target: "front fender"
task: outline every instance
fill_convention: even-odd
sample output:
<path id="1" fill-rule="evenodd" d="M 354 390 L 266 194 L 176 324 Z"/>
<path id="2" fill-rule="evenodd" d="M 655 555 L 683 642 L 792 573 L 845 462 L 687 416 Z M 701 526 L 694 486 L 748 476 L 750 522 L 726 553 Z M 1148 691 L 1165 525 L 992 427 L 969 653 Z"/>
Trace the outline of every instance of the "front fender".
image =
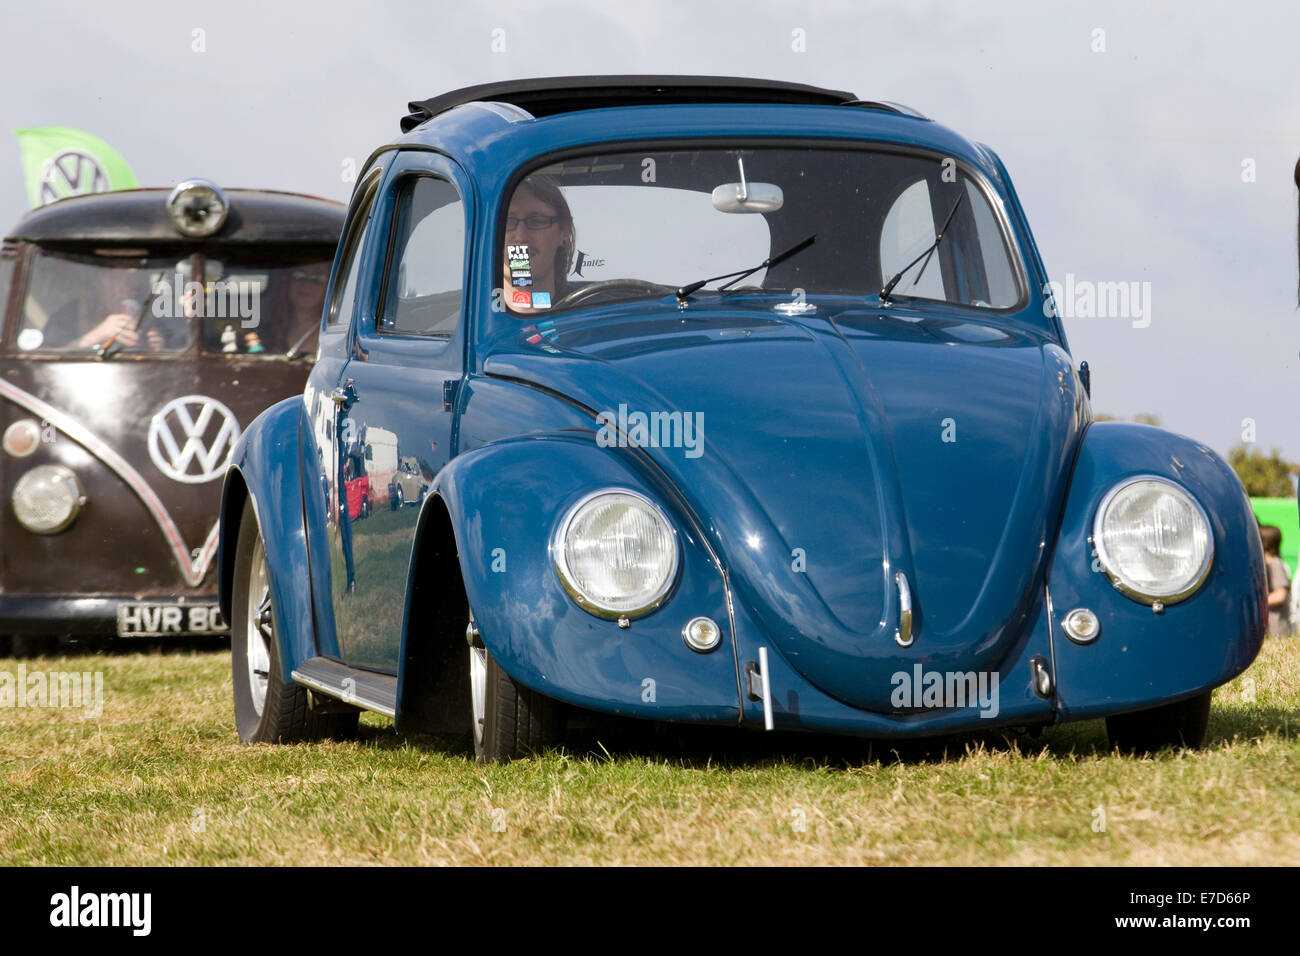
<path id="1" fill-rule="evenodd" d="M 1100 422 L 1087 431 L 1076 464 L 1049 578 L 1058 696 L 1063 719 L 1080 719 L 1146 708 L 1197 694 L 1230 680 L 1248 666 L 1260 650 L 1266 627 L 1263 553 L 1256 522 L 1242 486 L 1231 468 L 1209 448 L 1192 440 L 1147 426 Z M 1214 542 L 1214 560 L 1203 586 L 1191 597 L 1155 613 L 1151 606 L 1125 596 L 1114 588 L 1095 555 L 1091 538 L 1093 520 L 1102 497 L 1119 481 L 1140 474 L 1153 474 L 1176 482 L 1198 500 L 1209 516 Z M 1102 623 L 1097 640 L 1083 646 L 1069 640 L 1059 626 L 1064 616 L 1074 607 L 1092 608 Z"/>
<path id="2" fill-rule="evenodd" d="M 243 586 L 233 580 L 234 561 L 244 500 L 250 499 L 263 541 L 272 596 L 277 613 L 275 624 L 283 680 L 290 681 L 294 666 L 315 654 L 310 584 L 302 505 L 302 478 L 298 450 L 301 397 L 294 397 L 270 406 L 249 425 L 234 448 L 222 490 L 218 558 L 220 573 L 219 597 L 223 614 L 231 618 L 234 588 Z"/>
<path id="3" fill-rule="evenodd" d="M 485 445 L 455 458 L 438 476 L 424 506 L 446 505 L 454 532 L 465 589 L 485 646 L 511 678 L 548 696 L 599 711 L 656 719 L 735 724 L 739 719 L 739 694 L 733 638 L 723 573 L 699 533 L 678 506 L 675 494 L 651 469 L 639 469 L 621 453 L 597 447 L 592 433 L 582 437 L 534 436 Z M 548 546 L 563 513 L 584 495 L 605 487 L 631 488 L 657 502 L 675 526 L 681 548 L 680 574 L 673 590 L 657 609 L 624 627 L 580 609 L 561 586 Z M 689 650 L 682 637 L 683 625 L 697 615 L 710 616 L 723 630 L 722 645 L 706 655 Z"/>

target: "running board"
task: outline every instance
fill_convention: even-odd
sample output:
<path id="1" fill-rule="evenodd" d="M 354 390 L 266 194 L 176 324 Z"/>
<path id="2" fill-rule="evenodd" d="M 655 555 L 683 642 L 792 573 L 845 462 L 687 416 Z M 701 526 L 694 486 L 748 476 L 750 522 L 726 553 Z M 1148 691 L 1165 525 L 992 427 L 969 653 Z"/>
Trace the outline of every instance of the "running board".
<path id="1" fill-rule="evenodd" d="M 397 677 L 354 668 L 324 657 L 313 657 L 303 662 L 291 674 L 295 682 L 314 691 L 370 711 L 374 711 L 390 718 L 395 718 L 397 694 Z"/>

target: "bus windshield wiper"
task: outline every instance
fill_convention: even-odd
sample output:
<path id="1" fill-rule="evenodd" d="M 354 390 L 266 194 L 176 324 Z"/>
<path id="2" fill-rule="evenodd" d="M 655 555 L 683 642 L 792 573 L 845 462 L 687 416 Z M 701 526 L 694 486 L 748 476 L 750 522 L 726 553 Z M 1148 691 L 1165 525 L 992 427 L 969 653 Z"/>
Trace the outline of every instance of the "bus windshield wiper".
<path id="1" fill-rule="evenodd" d="M 282 358 L 287 361 L 291 361 L 298 355 L 300 350 L 312 335 L 318 331 L 319 323 L 314 323 L 287 351 Z"/>
<path id="2" fill-rule="evenodd" d="M 937 249 L 947 230 L 948 226 L 963 198 L 966 193 L 961 192 L 956 200 L 932 244 L 889 280 L 882 289 L 880 293 L 880 299 L 883 304 L 888 304 L 891 300 L 891 294 L 896 285 L 900 282 L 906 272 L 923 259 L 926 259 L 913 282 L 913 286 L 917 285 L 933 254 Z"/>
<path id="3" fill-rule="evenodd" d="M 138 332 L 153 304 L 159 298 L 163 273 L 155 273 L 151 280 L 151 293 L 144 303 L 138 307 L 130 331 Z M 120 333 L 116 331 L 102 344 L 94 348 L 100 361 L 106 360 L 121 351 L 122 346 L 117 343 Z M 123 303 L 131 300 L 123 300 Z"/>
<path id="4" fill-rule="evenodd" d="M 686 299 L 709 283 L 723 279 L 732 279 L 717 290 L 722 291 L 761 269 L 772 267 L 786 260 L 814 243 L 817 234 L 813 234 L 780 253 L 765 260 L 757 266 L 748 269 L 700 280 L 678 288 L 676 294 L 679 304 L 684 304 Z"/>

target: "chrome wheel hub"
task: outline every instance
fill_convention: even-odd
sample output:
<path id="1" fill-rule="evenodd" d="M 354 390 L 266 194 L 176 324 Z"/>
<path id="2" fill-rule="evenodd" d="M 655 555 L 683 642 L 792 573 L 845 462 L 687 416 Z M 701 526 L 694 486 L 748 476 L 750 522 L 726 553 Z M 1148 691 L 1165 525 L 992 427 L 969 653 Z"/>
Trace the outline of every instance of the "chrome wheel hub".
<path id="1" fill-rule="evenodd" d="M 481 749 L 483 744 L 486 703 L 486 691 L 487 665 L 486 650 L 478 639 L 477 630 L 471 614 L 466 636 L 469 643 L 469 667 L 472 713 L 472 727 L 476 749 Z"/>
<path id="2" fill-rule="evenodd" d="M 268 577 L 263 546 L 259 537 L 252 556 L 247 592 L 249 599 L 245 628 L 246 650 L 250 696 L 255 713 L 260 717 L 264 709 L 270 671 L 270 648 L 274 635 Z"/>

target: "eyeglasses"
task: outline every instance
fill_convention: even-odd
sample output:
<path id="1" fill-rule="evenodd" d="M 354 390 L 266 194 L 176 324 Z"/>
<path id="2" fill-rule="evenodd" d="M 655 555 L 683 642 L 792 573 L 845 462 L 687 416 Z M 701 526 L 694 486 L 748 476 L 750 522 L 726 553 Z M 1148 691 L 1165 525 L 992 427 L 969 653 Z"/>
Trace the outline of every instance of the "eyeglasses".
<path id="1" fill-rule="evenodd" d="M 508 232 L 514 230 L 522 223 L 530 230 L 539 231 L 548 228 L 560 221 L 560 216 L 546 216 L 539 214 L 533 214 L 522 218 L 518 217 L 508 217 L 506 223 Z"/>

